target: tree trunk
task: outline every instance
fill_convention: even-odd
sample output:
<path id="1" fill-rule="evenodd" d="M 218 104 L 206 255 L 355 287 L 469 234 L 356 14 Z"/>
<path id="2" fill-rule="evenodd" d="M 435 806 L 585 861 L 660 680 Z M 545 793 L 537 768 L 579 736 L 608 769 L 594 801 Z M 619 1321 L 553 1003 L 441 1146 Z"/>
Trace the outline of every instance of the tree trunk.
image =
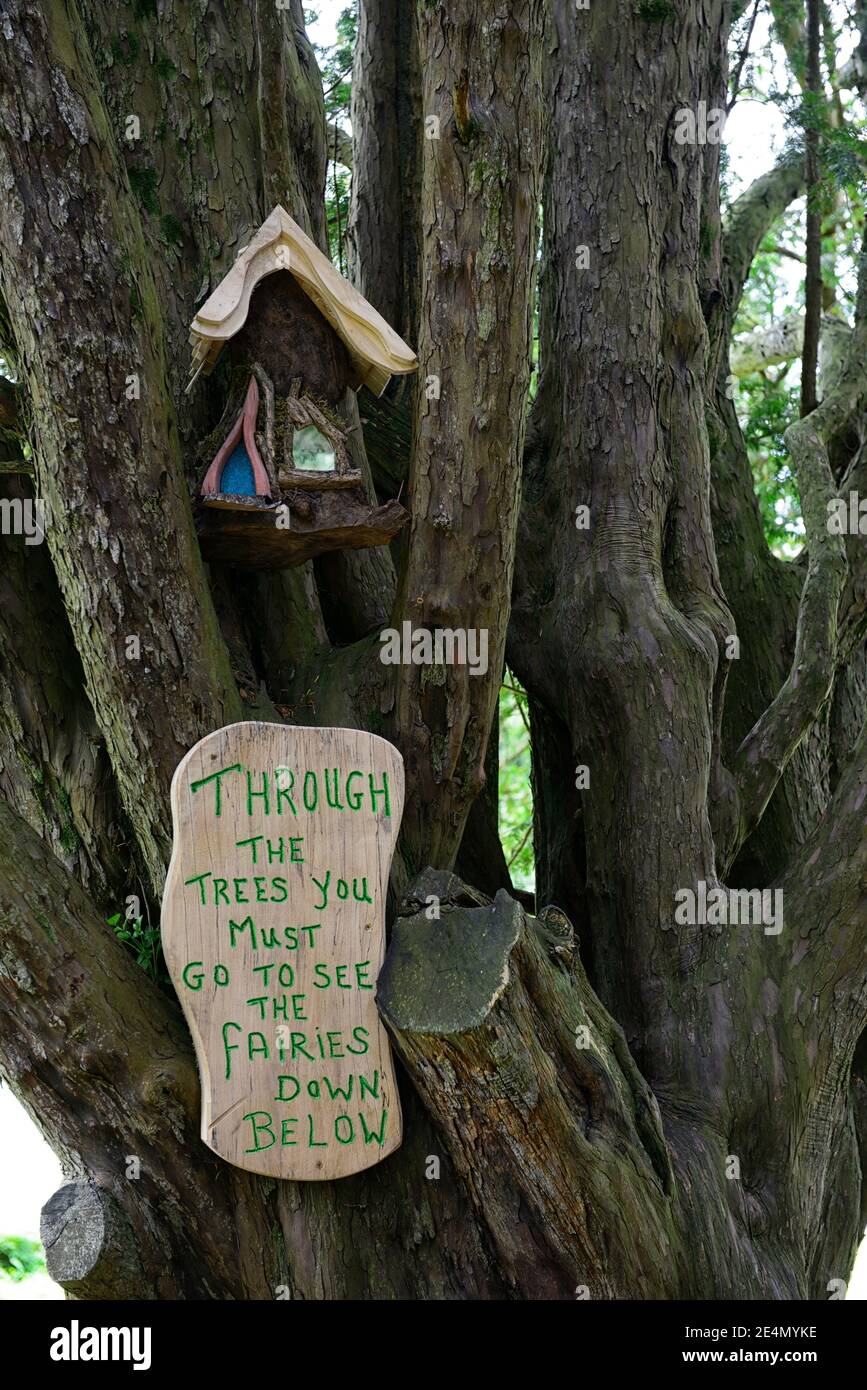
<path id="1" fill-rule="evenodd" d="M 299 1 L 247 0 L 231 18 L 212 5 L 114 7 L 97 0 L 3 0 L 0 66 L 0 347 L 19 379 L 0 399 L 0 428 L 23 475 L 0 478 L 0 501 L 45 500 L 47 547 L 3 534 L 0 550 L 0 1069 L 64 1162 L 65 1183 L 44 1211 L 49 1271 L 76 1298 L 813 1298 L 848 1276 L 865 1210 L 864 708 L 867 575 L 860 537 L 828 534 L 827 500 L 864 484 L 866 273 L 863 265 L 854 327 L 821 404 L 788 434 L 809 539 L 806 558 L 786 567 L 767 552 L 728 378 L 732 321 L 754 253 L 770 223 L 803 190 L 803 161 L 789 154 L 720 220 L 718 145 L 678 138 L 679 114 L 725 106 L 728 7 L 722 0 L 576 7 L 572 0 L 363 1 L 353 90 L 353 279 L 419 353 L 419 375 L 379 403 L 349 397 L 340 407 L 370 498 L 400 496 L 412 516 L 403 542 L 259 574 L 201 561 L 192 512 L 200 449 L 227 404 L 220 370 L 186 396 L 188 322 L 277 201 L 323 246 L 326 127 L 321 86 Z M 180 756 L 207 731 L 246 718 L 363 728 L 393 739 L 406 761 L 407 806 L 389 894 L 391 941 L 377 997 L 399 1061 L 405 1142 L 385 1163 L 337 1183 L 275 1183 L 224 1164 L 198 1141 L 199 1092 L 190 1043 L 173 993 L 145 976 L 105 923 L 132 896 L 155 922 L 170 849 L 169 782 Z M 513 893 L 496 828 L 497 700 L 506 656 L 530 695 L 537 903 Z M 784 929 L 682 921 L 675 906 L 697 887 L 782 891 Z M 401 624 L 484 636 L 485 663 L 384 665 L 379 630 Z M 543 230 L 538 391 L 529 405 L 540 204 Z"/>
<path id="2" fill-rule="evenodd" d="M 362 293 L 408 343 L 415 345 L 418 332 L 420 272 L 420 207 L 422 144 L 421 62 L 415 6 L 398 0 L 364 0 L 360 5 L 352 87 L 353 176 L 349 231 L 353 280 Z M 402 393 L 412 384 L 401 378 L 392 383 L 392 393 Z"/>

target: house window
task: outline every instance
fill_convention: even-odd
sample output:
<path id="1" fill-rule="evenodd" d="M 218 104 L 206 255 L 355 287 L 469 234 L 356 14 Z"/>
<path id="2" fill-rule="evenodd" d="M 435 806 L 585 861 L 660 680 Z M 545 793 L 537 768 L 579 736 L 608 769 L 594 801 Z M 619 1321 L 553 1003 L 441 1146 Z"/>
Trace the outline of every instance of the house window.
<path id="1" fill-rule="evenodd" d="M 335 451 L 331 444 L 315 426 L 308 426 L 295 431 L 292 446 L 293 464 L 296 469 L 314 471 L 332 471 L 336 468 Z"/>

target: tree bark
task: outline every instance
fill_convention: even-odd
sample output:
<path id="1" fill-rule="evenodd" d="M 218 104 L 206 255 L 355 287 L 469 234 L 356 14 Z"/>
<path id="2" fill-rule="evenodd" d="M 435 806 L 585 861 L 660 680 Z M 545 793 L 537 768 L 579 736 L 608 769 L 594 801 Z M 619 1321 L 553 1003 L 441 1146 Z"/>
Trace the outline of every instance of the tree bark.
<path id="1" fill-rule="evenodd" d="M 768 938 L 679 930 L 672 916 L 677 887 L 717 882 L 738 843 L 742 801 L 727 764 L 733 752 L 720 724 L 728 663 L 726 638 L 739 632 L 724 597 L 715 552 L 722 547 L 726 577 L 740 563 L 745 604 L 754 606 L 748 631 L 741 634 L 745 679 L 757 672 L 769 704 L 780 687 L 779 652 L 768 632 L 790 643 L 802 578 L 795 570 L 784 608 L 762 634 L 754 575 L 768 572 L 758 602 L 773 607 L 774 564 L 768 563 L 751 484 L 741 485 L 746 460 L 733 412 L 710 411 L 708 440 L 696 396 L 716 394 L 716 346 L 768 218 L 797 194 L 803 174 L 788 164 L 742 202 L 734 259 L 724 243 L 718 263 L 722 297 L 710 294 L 713 227 L 709 252 L 697 217 L 708 169 L 698 146 L 671 141 L 672 109 L 722 105 L 717 53 L 721 10 L 676 6 L 660 28 L 621 7 L 616 26 L 627 68 L 611 67 L 611 15 L 575 19 L 566 5 L 556 7 L 556 45 L 548 79 L 554 132 L 546 202 L 540 382 L 527 449 L 509 659 L 530 694 L 535 727 L 563 729 L 557 755 L 543 754 L 544 772 L 536 781 L 540 833 L 537 853 L 564 903 L 577 900 L 575 921 L 592 985 L 622 1025 L 636 1061 L 656 1092 L 673 1161 L 680 1230 L 700 1230 L 704 1249 L 724 1241 L 728 1273 L 703 1286 L 702 1258 L 687 1251 L 685 1288 L 737 1289 L 740 1296 L 817 1296 L 832 1265 L 845 1267 L 857 1224 L 851 1207 L 849 1225 L 804 1260 L 792 1245 L 748 1268 L 759 1247 L 749 1231 L 797 1229 L 795 1210 L 815 1201 L 825 1220 L 841 1206 L 803 1167 L 779 1197 L 771 1189 L 771 1154 L 798 1125 L 798 1111 L 780 1107 L 775 1141 L 764 1148 L 748 1138 L 769 1085 L 767 1067 L 746 1042 L 743 1019 L 756 1012 L 778 1036 L 777 1058 L 790 1049 L 784 1009 L 761 1004 L 776 970 Z M 776 846 L 778 874 L 806 829 L 827 807 L 814 794 L 800 803 L 805 822 Z M 721 1178 L 726 1160 L 716 1133 L 751 1172 L 743 1187 Z M 798 750 L 828 686 L 806 701 L 793 749 Z M 827 475 L 809 529 L 822 551 Z M 641 102 L 641 122 L 618 122 L 610 103 Z M 750 1081 L 736 1100 L 730 1089 L 738 1055 Z M 851 1190 L 851 1154 L 847 1146 L 836 1190 Z M 845 1097 L 831 1127 L 838 1135 L 852 1122 Z M 589 770 L 589 786 L 575 798 L 572 781 L 579 766 Z M 717 492 L 718 469 L 732 460 L 727 492 Z M 589 526 L 575 530 L 575 508 L 589 507 Z M 742 857 L 738 882 L 759 883 Z M 714 467 L 714 535 L 711 529 L 710 457 Z M 809 447 L 808 468 L 821 468 L 821 452 Z M 736 984 L 733 961 L 752 963 Z M 864 1016 L 854 1004 L 848 1017 L 856 1029 Z M 649 186 L 672 189 L 658 201 Z M 641 72 L 641 96 L 629 83 Z"/>
<path id="2" fill-rule="evenodd" d="M 410 479 L 412 521 L 398 604 L 416 629 L 463 629 L 470 640 L 486 643 L 487 667 L 406 665 L 397 669 L 396 723 L 409 777 L 422 794 L 407 803 L 403 837 L 411 870 L 454 862 L 470 807 L 484 784 L 484 760 L 500 684 L 514 555 L 525 397 L 529 380 L 537 211 L 543 160 L 541 58 L 546 6 L 534 0 L 516 4 L 493 0 L 489 5 L 450 5 L 448 13 L 419 6 L 425 112 L 438 120 L 439 138 L 425 140 L 422 221 L 424 231 L 417 429 Z"/>
<path id="3" fill-rule="evenodd" d="M 818 402 L 817 385 L 817 370 L 822 303 L 821 234 L 822 209 L 820 198 L 820 132 L 817 124 L 818 108 L 822 93 L 820 61 L 820 0 L 807 0 L 807 53 L 805 97 L 813 102 L 808 111 L 805 133 L 805 169 L 807 200 L 806 231 L 805 317 L 801 385 L 801 415 L 805 416 L 815 409 Z"/>
<path id="4" fill-rule="evenodd" d="M 12 37 L 4 44 L 2 173 L 9 208 L 0 225 L 2 285 L 33 411 L 38 491 L 46 506 L 48 544 L 85 674 L 88 693 L 155 891 L 159 891 L 171 840 L 166 794 L 174 767 L 187 746 L 212 726 L 239 716 L 240 706 L 199 557 L 182 470 L 177 427 L 165 393 L 165 342 L 158 302 L 137 216 L 130 213 L 130 187 L 75 9 L 11 4 Z M 166 573 L 178 577 L 170 589 L 160 583 Z"/>
<path id="5" fill-rule="evenodd" d="M 348 233 L 352 278 L 360 291 L 411 346 L 416 344 L 419 317 L 422 135 L 421 65 L 416 7 L 410 0 L 361 0 L 352 81 L 352 193 Z M 404 394 L 410 385 L 404 378 L 392 383 L 392 394 Z"/>
<path id="6" fill-rule="evenodd" d="M 773 221 L 804 188 L 803 159 L 788 155 L 719 217 L 718 147 L 676 137 L 681 114 L 725 106 L 727 12 L 722 0 L 576 9 L 571 0 L 458 0 L 446 7 L 364 0 L 355 76 L 353 231 L 357 285 L 419 349 L 420 373 L 401 398 L 341 405 L 369 498 L 400 499 L 412 513 L 408 542 L 258 574 L 201 562 L 190 503 L 200 448 L 226 407 L 224 375 L 184 396 L 189 319 L 277 200 L 323 245 L 326 116 L 300 1 L 249 0 L 230 15 L 215 6 L 114 8 L 95 0 L 2 0 L 0 340 L 20 379 L 0 396 L 0 425 L 12 453 L 31 445 L 35 478 L 3 476 L 0 501 L 47 500 L 47 547 L 3 534 L 0 562 L 0 1068 L 64 1162 L 65 1182 L 43 1212 L 50 1271 L 74 1297 L 165 1299 L 826 1298 L 829 1279 L 847 1279 L 867 1202 L 864 794 L 867 570 L 860 537 L 828 533 L 827 500 L 864 484 L 866 273 L 840 374 L 786 441 L 804 501 L 808 553 L 788 567 L 768 554 L 728 380 L 732 322 L 754 254 Z M 197 737 L 248 712 L 267 720 L 364 728 L 392 737 L 406 758 L 408 808 L 389 893 L 393 933 L 377 997 L 399 1059 L 405 1141 L 386 1163 L 334 1184 L 274 1184 L 220 1162 L 198 1140 L 199 1097 L 191 1046 L 175 1000 L 141 972 L 104 920 L 132 893 L 155 917 L 170 841 L 169 778 Z M 509 662 L 529 693 L 538 907 L 513 892 L 496 830 L 496 709 L 507 641 Z M 783 892 L 784 931 L 679 920 L 676 899 L 698 885 Z M 382 664 L 382 627 L 487 633 L 486 669 L 457 664 Z M 538 392 L 528 408 L 540 201 L 544 225 Z"/>

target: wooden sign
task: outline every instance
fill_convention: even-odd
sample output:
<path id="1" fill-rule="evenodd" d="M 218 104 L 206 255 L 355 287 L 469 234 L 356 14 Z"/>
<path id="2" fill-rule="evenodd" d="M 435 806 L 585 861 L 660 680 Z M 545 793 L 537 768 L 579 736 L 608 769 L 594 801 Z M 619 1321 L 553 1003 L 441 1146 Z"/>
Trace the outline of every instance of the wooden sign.
<path id="1" fill-rule="evenodd" d="M 347 1176 L 379 1162 L 399 1146 L 402 1135 L 401 1113 L 389 1044 L 376 1009 L 375 989 L 384 953 L 384 910 L 389 871 L 403 809 L 404 785 L 402 757 L 388 741 L 361 731 L 248 722 L 228 726 L 199 741 L 178 766 L 172 784 L 174 847 L 163 900 L 162 937 L 165 958 L 194 1039 L 202 1087 L 202 1140 L 226 1161 L 259 1174 L 291 1180 L 324 1180 Z"/>

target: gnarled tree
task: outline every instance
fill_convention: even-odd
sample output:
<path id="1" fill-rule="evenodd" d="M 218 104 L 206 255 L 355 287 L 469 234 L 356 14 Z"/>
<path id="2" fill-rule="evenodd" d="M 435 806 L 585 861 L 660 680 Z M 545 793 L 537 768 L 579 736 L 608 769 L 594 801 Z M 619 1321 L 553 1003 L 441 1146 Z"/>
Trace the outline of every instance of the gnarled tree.
<path id="1" fill-rule="evenodd" d="M 766 547 L 727 359 L 739 300 L 762 238 L 804 187 L 803 154 L 792 150 L 721 217 L 718 143 L 682 136 L 681 118 L 726 107 L 730 6 L 722 0 L 576 6 L 568 0 L 455 0 L 447 5 L 364 0 L 353 92 L 353 275 L 419 351 L 418 380 L 377 409 L 363 398 L 344 407 L 370 495 L 402 493 L 412 521 L 393 548 L 325 556 L 287 571 L 252 575 L 201 562 L 193 519 L 196 442 L 214 428 L 224 406 L 219 374 L 185 396 L 188 321 L 277 201 L 325 248 L 326 125 L 321 84 L 299 3 L 189 4 L 0 0 L 0 330 L 11 383 L 3 388 L 4 499 L 45 501 L 47 545 L 0 540 L 0 1069 L 63 1160 L 69 1179 L 45 1212 L 50 1270 L 74 1296 L 176 1298 L 569 1298 L 826 1298 L 830 1280 L 846 1280 L 863 1224 L 865 957 L 864 537 L 828 531 L 827 502 L 865 485 L 867 271 L 864 267 L 843 362 L 820 404 L 786 435 L 806 525 L 806 556 L 784 564 Z M 279 1185 L 225 1165 L 199 1143 L 195 1063 L 173 994 L 145 977 L 105 922 L 131 894 L 156 918 L 170 849 L 169 783 L 178 760 L 197 738 L 239 717 L 366 728 L 392 738 L 407 764 L 407 811 L 391 879 L 392 939 L 377 998 L 402 1065 L 405 1144 L 384 1164 L 338 1183 Z M 496 701 L 506 657 L 528 693 L 532 734 L 538 910 L 512 887 L 496 828 Z M 379 630 L 401 622 L 488 631 L 488 667 L 382 665 Z M 711 890 L 781 889 L 784 929 L 682 922 L 675 904 L 702 881 Z M 538 387 L 530 400 L 539 208 L 542 212 Z"/>

